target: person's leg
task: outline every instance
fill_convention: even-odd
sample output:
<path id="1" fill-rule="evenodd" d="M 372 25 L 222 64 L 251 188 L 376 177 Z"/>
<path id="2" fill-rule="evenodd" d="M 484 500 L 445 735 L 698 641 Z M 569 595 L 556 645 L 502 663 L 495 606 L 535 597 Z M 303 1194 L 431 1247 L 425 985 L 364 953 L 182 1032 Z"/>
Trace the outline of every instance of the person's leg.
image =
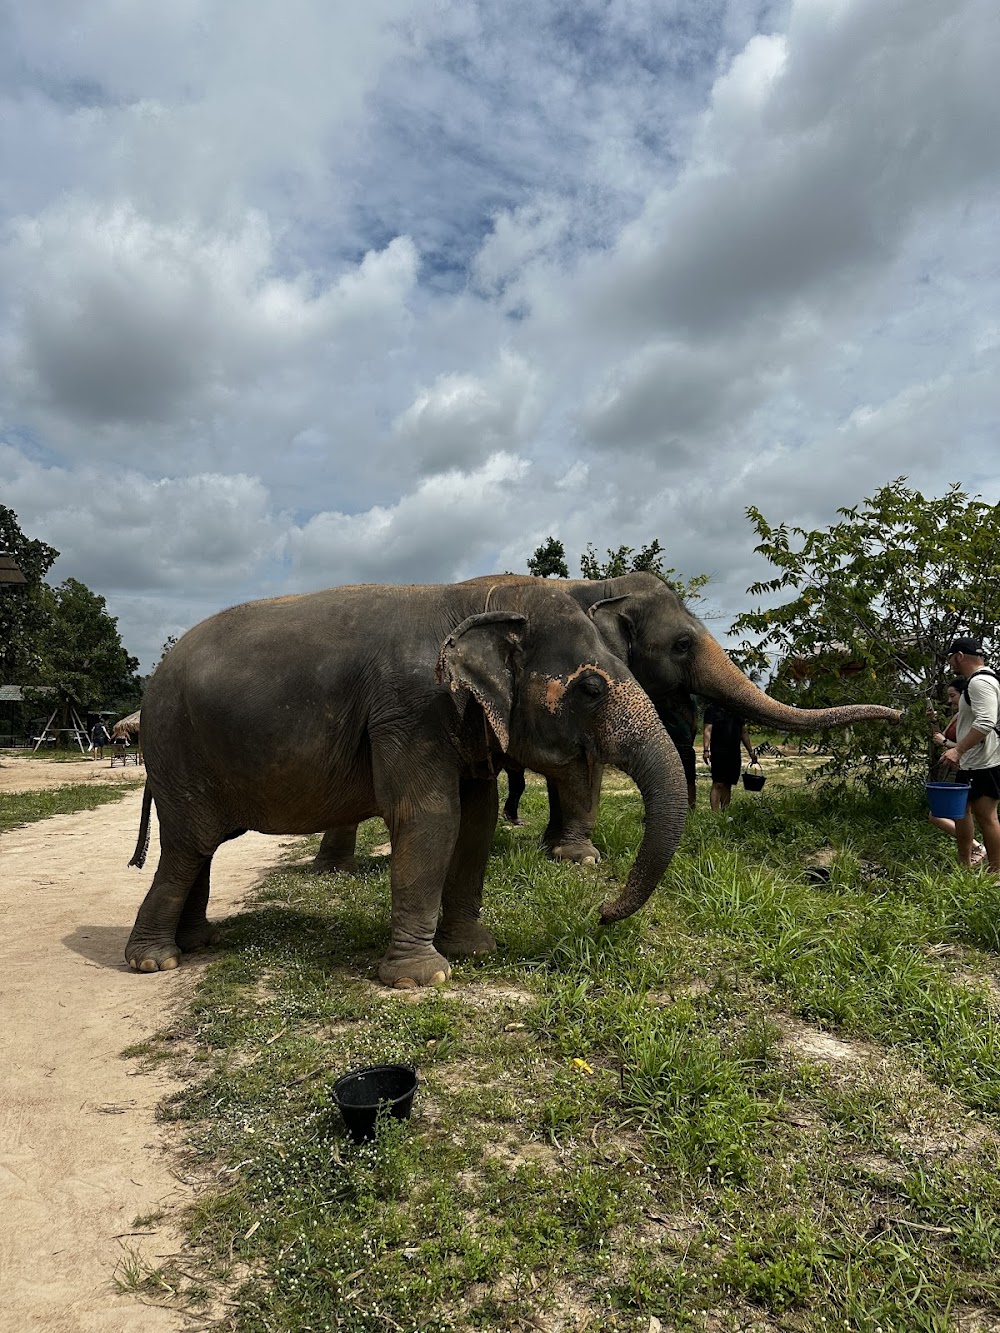
<path id="1" fill-rule="evenodd" d="M 957 837 L 955 821 L 949 818 L 936 816 L 928 813 L 928 821 L 937 828 L 948 836 L 955 838 Z"/>
<path id="2" fill-rule="evenodd" d="M 978 826 L 986 849 L 990 870 L 1000 874 L 1000 821 L 997 814 L 997 798 L 986 795 L 976 797 L 971 802 L 971 814 L 966 816 L 971 824 L 973 818 Z M 967 863 L 972 864 L 970 847 L 970 859 Z"/>
<path id="3" fill-rule="evenodd" d="M 961 819 L 955 821 L 955 835 L 957 842 L 957 857 L 959 864 L 967 866 L 972 865 L 972 858 L 973 844 L 975 840 L 975 827 L 972 808 L 970 807 Z"/>
<path id="4" fill-rule="evenodd" d="M 738 780 L 741 767 L 738 748 L 735 752 L 721 746 L 713 746 L 711 757 L 711 769 L 712 785 L 710 795 L 710 804 L 713 811 L 723 810 L 730 804 L 733 783 Z"/>
<path id="5" fill-rule="evenodd" d="M 928 821 L 945 834 L 954 839 L 958 838 L 955 821 L 949 818 L 935 816 L 929 813 Z M 987 857 L 986 849 L 981 842 L 974 840 L 972 846 L 971 863 L 976 866 Z"/>

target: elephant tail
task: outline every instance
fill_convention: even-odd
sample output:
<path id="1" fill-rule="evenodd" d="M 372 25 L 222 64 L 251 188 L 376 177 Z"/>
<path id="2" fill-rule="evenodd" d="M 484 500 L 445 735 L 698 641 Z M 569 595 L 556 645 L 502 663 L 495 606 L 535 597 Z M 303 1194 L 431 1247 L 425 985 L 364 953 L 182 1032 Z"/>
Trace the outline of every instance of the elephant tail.
<path id="1" fill-rule="evenodd" d="M 140 825 L 136 847 L 133 856 L 127 865 L 142 868 L 145 862 L 150 842 L 150 814 L 152 802 L 152 793 L 147 783 L 144 788 L 144 792 Z"/>

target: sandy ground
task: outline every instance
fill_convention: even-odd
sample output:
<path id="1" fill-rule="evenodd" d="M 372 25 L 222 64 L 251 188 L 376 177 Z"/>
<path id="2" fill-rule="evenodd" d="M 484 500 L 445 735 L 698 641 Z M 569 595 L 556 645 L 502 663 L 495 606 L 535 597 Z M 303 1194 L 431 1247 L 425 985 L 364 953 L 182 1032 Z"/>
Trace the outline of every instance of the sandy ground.
<path id="1" fill-rule="evenodd" d="M 47 1333 L 170 1333 L 192 1327 L 188 1316 L 117 1293 L 113 1278 L 122 1259 L 136 1252 L 154 1267 L 178 1251 L 181 1239 L 168 1220 L 193 1198 L 193 1188 L 173 1173 L 165 1133 L 154 1121 L 155 1104 L 174 1086 L 165 1074 L 142 1071 L 119 1052 L 157 1030 L 190 991 L 205 962 L 188 959 L 176 971 L 140 976 L 123 964 L 124 944 L 157 858 L 155 826 L 146 870 L 127 869 L 139 825 L 143 771 L 84 760 L 67 763 L 4 757 L 0 762 L 0 790 L 21 790 L 84 781 L 126 782 L 135 787 L 123 800 L 89 812 L 55 817 L 0 835 L 0 1220 L 0 1332 L 43 1330 Z M 213 920 L 227 915 L 250 887 L 298 841 L 250 834 L 222 846 L 213 863 Z M 136 1233 L 135 1218 L 162 1210 L 167 1219 Z"/>

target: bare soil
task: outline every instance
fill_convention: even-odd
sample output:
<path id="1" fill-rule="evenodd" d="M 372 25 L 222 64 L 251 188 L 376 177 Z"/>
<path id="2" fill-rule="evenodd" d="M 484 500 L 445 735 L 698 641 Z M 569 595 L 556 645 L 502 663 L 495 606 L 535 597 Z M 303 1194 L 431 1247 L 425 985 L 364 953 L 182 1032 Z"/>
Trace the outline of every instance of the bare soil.
<path id="1" fill-rule="evenodd" d="M 0 836 L 0 992 L 2 996 L 2 1056 L 0 1072 L 0 1333 L 40 1330 L 52 1333 L 169 1333 L 191 1327 L 188 1315 L 118 1291 L 114 1275 L 124 1276 L 134 1255 L 155 1270 L 180 1249 L 180 1235 L 169 1223 L 194 1196 L 194 1188 L 173 1171 L 165 1133 L 155 1120 L 155 1106 L 173 1086 L 169 1077 L 120 1058 L 123 1049 L 154 1034 L 189 994 L 209 955 L 187 958 L 175 971 L 139 976 L 123 962 L 124 945 L 158 856 L 155 821 L 146 870 L 127 869 L 138 831 L 144 771 L 131 765 L 110 769 L 109 761 L 4 758 L 0 764 L 0 791 L 28 790 L 86 781 L 125 783 L 135 787 L 122 801 L 77 814 L 52 817 Z M 251 834 L 224 845 L 213 860 L 212 918 L 227 916 L 247 891 L 299 841 Z M 136 1219 L 161 1214 L 163 1218 L 137 1226 Z"/>

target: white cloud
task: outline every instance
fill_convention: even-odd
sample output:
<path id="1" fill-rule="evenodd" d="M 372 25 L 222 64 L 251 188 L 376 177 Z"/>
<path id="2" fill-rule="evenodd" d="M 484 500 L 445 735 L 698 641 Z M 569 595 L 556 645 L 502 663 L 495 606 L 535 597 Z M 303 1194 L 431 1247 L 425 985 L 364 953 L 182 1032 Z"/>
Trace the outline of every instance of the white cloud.
<path id="1" fill-rule="evenodd" d="M 85 467 L 74 469 L 40 466 L 9 445 L 0 445 L 0 472 L 4 502 L 19 514 L 23 529 L 55 546 L 61 554 L 50 575 L 54 580 L 72 575 L 103 591 L 181 589 L 186 585 L 220 588 L 246 580 L 270 554 L 277 535 L 268 492 L 259 479 L 239 474 L 200 474 L 152 479 L 134 472 Z"/>
<path id="2" fill-rule="evenodd" d="M 431 387 L 422 391 L 392 425 L 397 438 L 407 447 L 421 472 L 445 471 L 486 458 L 500 450 L 517 448 L 538 416 L 535 399 L 536 377 L 524 359 L 504 350 L 491 376 L 452 374 L 439 376 Z"/>
<path id="3" fill-rule="evenodd" d="M 370 254 L 331 286 L 319 291 L 307 271 L 288 279 L 275 274 L 273 241 L 265 218 L 252 212 L 230 233 L 208 231 L 194 222 L 155 224 L 125 204 L 105 211 L 83 201 L 65 201 L 36 219 L 16 219 L 3 267 L 16 294 L 11 334 L 11 375 L 26 396 L 66 417 L 97 425 L 154 422 L 215 410 L 250 380 L 283 365 L 308 340 L 321 344 L 368 320 L 400 311 L 415 281 L 416 259 L 411 243 L 398 237 L 380 254 Z"/>
<path id="4" fill-rule="evenodd" d="M 494 550 L 501 534 L 509 527 L 516 496 L 516 483 L 525 476 L 529 464 L 514 456 L 498 452 L 472 472 L 453 470 L 428 478 L 395 505 L 375 507 L 365 513 L 349 514 L 323 511 L 287 533 L 286 548 L 294 568 L 296 581 L 320 585 L 358 582 L 438 582 L 461 576 L 462 567 L 474 568 L 478 559 Z"/>
<path id="5" fill-rule="evenodd" d="M 111 597 L 144 660 L 176 627 L 244 597 L 355 580 L 426 581 L 518 567 L 550 533 L 563 540 L 573 569 L 581 550 L 660 540 L 682 575 L 713 570 L 726 610 L 758 574 L 743 506 L 758 502 L 770 517 L 818 525 L 902 471 L 932 494 L 956 477 L 1000 499 L 989 456 L 999 417 L 996 248 L 1000 12 L 993 0 L 772 0 L 710 0 L 681 14 L 647 0 L 515 0 L 502 10 L 478 0 L 381 0 L 356 8 L 299 0 L 278 11 L 255 0 L 184 0 L 164 8 L 52 0 L 12 9 L 0 55 L 0 434 L 0 501 L 64 553 L 59 565 Z"/>

